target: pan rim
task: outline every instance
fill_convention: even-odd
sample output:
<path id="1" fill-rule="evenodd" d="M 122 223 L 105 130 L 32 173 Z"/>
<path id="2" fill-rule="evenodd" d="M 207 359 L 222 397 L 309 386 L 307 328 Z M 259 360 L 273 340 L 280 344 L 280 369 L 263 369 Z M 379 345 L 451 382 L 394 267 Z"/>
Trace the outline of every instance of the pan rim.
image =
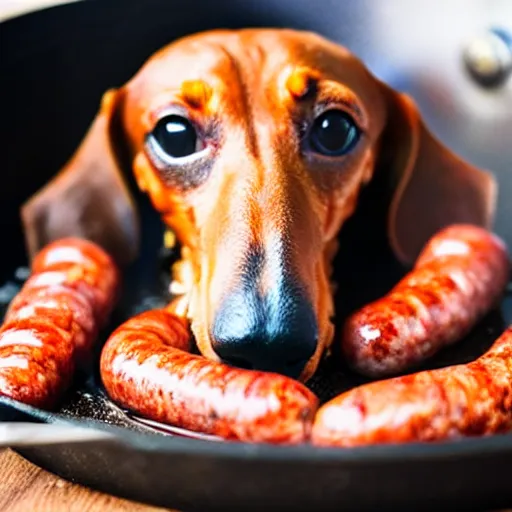
<path id="1" fill-rule="evenodd" d="M 482 437 L 465 437 L 454 440 L 432 443 L 378 444 L 348 448 L 320 447 L 308 444 L 292 445 L 279 445 L 220 440 L 212 441 L 182 437 L 139 432 L 120 426 L 114 426 L 98 420 L 69 418 L 61 414 L 41 410 L 5 397 L 0 397 L 0 406 L 5 406 L 42 423 L 65 425 L 95 429 L 105 433 L 105 439 L 91 441 L 97 443 L 114 443 L 123 445 L 136 451 L 150 453 L 155 452 L 178 456 L 182 455 L 208 457 L 227 460 L 237 460 L 247 462 L 292 462 L 311 463 L 376 464 L 403 463 L 419 461 L 441 462 L 447 459 L 472 459 L 483 457 L 512 455 L 512 432 Z M 54 444 L 75 444 L 81 441 L 63 442 Z M 89 441 L 85 440 L 81 442 L 86 445 Z M 25 445 L 18 448 L 26 448 L 29 446 Z"/>

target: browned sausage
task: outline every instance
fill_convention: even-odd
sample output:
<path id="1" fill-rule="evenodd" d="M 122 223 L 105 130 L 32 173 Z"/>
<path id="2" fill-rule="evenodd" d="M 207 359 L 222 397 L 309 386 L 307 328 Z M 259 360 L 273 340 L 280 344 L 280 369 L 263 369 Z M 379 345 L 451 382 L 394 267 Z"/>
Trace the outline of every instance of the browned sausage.
<path id="1" fill-rule="evenodd" d="M 367 384 L 338 396 L 320 408 L 316 416 L 312 432 L 312 442 L 317 445 L 346 447 L 382 443 L 401 443 L 419 441 L 437 441 L 463 437 L 488 435 L 512 431 L 512 327 L 509 327 L 488 352 L 472 363 L 439 369 Z"/>
<path id="2" fill-rule="evenodd" d="M 349 318 L 343 330 L 342 348 L 347 361 L 358 372 L 374 378 L 394 375 L 412 367 L 434 354 L 443 347 L 459 340 L 497 303 L 505 288 L 509 275 L 509 262 L 506 247 L 498 237 L 479 227 L 464 225 L 457 225 L 446 228 L 433 237 L 423 250 L 413 270 L 385 297 L 364 307 Z"/>
<path id="3" fill-rule="evenodd" d="M 108 340 L 102 352 L 100 369 L 103 382 L 110 397 L 120 405 L 150 419 L 190 430 L 248 442 L 291 443 L 303 442 L 309 437 L 312 420 L 317 407 L 317 399 L 313 393 L 296 381 L 281 375 L 240 369 L 206 359 L 200 356 L 189 354 L 190 336 L 185 321 L 167 311 L 158 310 L 143 313 L 129 320 L 115 331 Z"/>
<path id="4" fill-rule="evenodd" d="M 24 319 L 42 318 L 51 322 L 54 326 L 72 334 L 76 350 L 86 357 L 96 336 L 98 328 L 91 305 L 81 294 L 73 289 L 58 285 L 32 289 L 23 289 L 13 300 L 10 305 L 4 321 L 6 323 Z"/>
<path id="5" fill-rule="evenodd" d="M 92 307 L 98 322 L 102 325 L 108 317 L 115 302 L 119 284 L 119 270 L 109 255 L 97 245 L 83 239 L 72 239 L 69 243 L 64 239 L 55 244 L 51 244 L 43 249 L 34 259 L 32 266 L 34 275 L 27 280 L 24 287 L 26 289 L 43 287 L 47 288 L 59 284 L 63 284 L 68 288 L 74 289 L 87 299 Z"/>
<path id="6" fill-rule="evenodd" d="M 112 309 L 117 291 L 119 276 L 115 264 L 103 250 L 89 242 L 77 239 L 63 239 L 48 245 L 33 261 L 32 275 L 10 305 L 0 332 L 0 393 L 28 404 L 47 408 L 53 406 L 70 383 L 76 364 L 88 356 L 98 330 Z"/>

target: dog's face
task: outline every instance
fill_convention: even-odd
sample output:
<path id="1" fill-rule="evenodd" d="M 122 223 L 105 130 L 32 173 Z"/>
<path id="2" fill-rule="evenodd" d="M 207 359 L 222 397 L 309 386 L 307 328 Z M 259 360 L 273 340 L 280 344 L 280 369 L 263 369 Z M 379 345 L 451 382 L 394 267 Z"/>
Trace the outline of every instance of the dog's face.
<path id="1" fill-rule="evenodd" d="M 389 212 L 390 238 L 399 258 L 410 261 L 430 234 L 447 222 L 462 221 L 488 224 L 494 188 L 488 176 L 455 158 L 427 133 L 408 98 L 399 96 L 373 77 L 352 53 L 314 34 L 281 30 L 214 31 L 180 40 L 155 54 L 126 86 L 107 95 L 102 110 L 108 126 L 101 128 L 104 138 L 109 138 L 114 112 L 123 138 L 131 152 L 135 179 L 181 242 L 183 260 L 176 266 L 174 289 L 180 291 L 173 310 L 188 316 L 199 348 L 205 356 L 245 367 L 280 372 L 306 381 L 316 369 L 323 353 L 333 340 L 333 306 L 330 277 L 332 259 L 337 250 L 336 237 L 345 220 L 354 212 L 361 187 L 371 180 L 384 144 L 396 144 L 388 173 L 397 193 Z M 47 212 L 45 228 L 34 228 L 29 217 L 41 217 L 42 194 L 25 207 L 24 214 L 30 248 L 37 242 L 71 230 L 90 233 L 83 218 L 74 227 L 51 224 Z M 136 240 L 124 186 L 111 177 L 109 185 L 101 184 L 101 194 L 111 188 L 117 206 L 102 216 L 111 224 L 115 220 L 127 239 Z M 399 220 L 418 214 L 422 195 L 437 199 L 438 212 L 413 226 Z M 111 142 L 108 148 L 110 160 L 115 160 Z M 78 156 L 70 167 L 77 167 Z"/>
<path id="2" fill-rule="evenodd" d="M 186 39 L 157 53 L 125 88 L 125 125 L 136 154 L 134 170 L 140 187 L 147 192 L 169 226 L 176 232 L 186 248 L 187 280 L 182 285 L 191 325 L 201 352 L 211 358 L 222 358 L 232 363 L 306 377 L 314 372 L 319 358 L 333 337 L 331 317 L 334 313 L 329 285 L 329 265 L 332 243 L 344 219 L 352 213 L 360 187 L 372 177 L 377 142 L 384 123 L 384 104 L 377 84 L 355 58 L 345 50 L 312 36 L 305 38 L 293 33 L 250 31 L 239 33 L 219 33 Z"/>

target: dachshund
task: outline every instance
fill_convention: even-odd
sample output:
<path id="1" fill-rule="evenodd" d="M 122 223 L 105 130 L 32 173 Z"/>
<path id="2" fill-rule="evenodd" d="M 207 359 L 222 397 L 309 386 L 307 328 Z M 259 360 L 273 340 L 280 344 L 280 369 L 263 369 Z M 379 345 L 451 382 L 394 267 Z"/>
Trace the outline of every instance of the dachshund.
<path id="1" fill-rule="evenodd" d="M 379 180 L 381 192 L 390 196 L 383 226 L 395 259 L 404 265 L 411 265 L 431 238 L 443 228 L 459 223 L 489 228 L 493 223 L 498 185 L 490 172 L 474 167 L 444 146 L 427 128 L 413 99 L 378 80 L 351 51 L 312 32 L 270 28 L 266 29 L 214 30 L 181 38 L 154 54 L 124 86 L 105 92 L 100 109 L 79 148 L 60 173 L 23 205 L 21 212 L 29 255 L 33 256 L 51 241 L 70 236 L 83 237 L 106 249 L 122 267 L 137 258 L 140 241 L 139 214 L 126 180 L 125 162 L 129 163 L 136 183 L 180 243 L 181 256 L 172 269 L 173 313 L 188 321 L 200 353 L 207 359 L 245 368 L 277 373 L 307 382 L 335 340 L 333 288 L 334 257 L 348 248 L 340 245 L 340 232 L 357 210 L 361 196 L 369 185 Z"/>

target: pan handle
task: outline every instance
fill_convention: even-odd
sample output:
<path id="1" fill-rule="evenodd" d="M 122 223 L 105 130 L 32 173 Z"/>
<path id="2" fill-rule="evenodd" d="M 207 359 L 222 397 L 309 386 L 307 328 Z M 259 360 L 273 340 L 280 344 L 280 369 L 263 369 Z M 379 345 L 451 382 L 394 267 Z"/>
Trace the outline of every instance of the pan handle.
<path id="1" fill-rule="evenodd" d="M 26 422 L 4 422 L 0 424 L 0 450 L 13 447 L 46 445 L 53 444 L 62 444 L 82 442 L 101 441 L 116 437 L 107 432 L 87 427 L 82 427 L 71 425 L 65 423 L 57 424 L 50 424 Z"/>
<path id="2" fill-rule="evenodd" d="M 97 441 L 115 437 L 112 433 L 89 427 L 77 426 L 64 420 L 57 419 L 46 412 L 5 397 L 0 397 L 0 450 L 8 447 L 25 446 L 34 446 L 44 444 Z"/>

